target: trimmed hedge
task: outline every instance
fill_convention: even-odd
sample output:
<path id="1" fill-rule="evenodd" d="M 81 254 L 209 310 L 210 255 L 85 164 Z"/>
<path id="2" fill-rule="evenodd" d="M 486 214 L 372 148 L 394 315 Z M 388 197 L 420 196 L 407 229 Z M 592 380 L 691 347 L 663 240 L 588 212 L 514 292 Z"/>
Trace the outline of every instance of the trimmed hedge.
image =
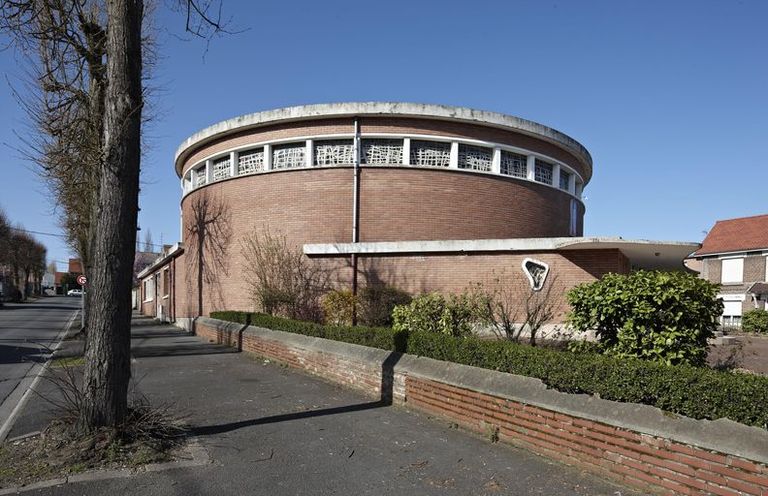
<path id="1" fill-rule="evenodd" d="M 406 346 L 407 334 L 403 332 L 398 333 L 389 328 L 340 326 L 323 325 L 311 322 L 299 321 L 281 317 L 258 313 L 225 311 L 211 313 L 211 318 L 251 325 L 281 331 L 299 334 L 366 346 L 380 349 L 396 351 L 403 351 Z"/>
<path id="2" fill-rule="evenodd" d="M 672 366 L 630 358 L 621 358 L 591 353 L 573 353 L 523 345 L 503 340 L 493 341 L 471 338 L 463 338 L 424 332 L 396 332 L 386 328 L 344 327 L 327 326 L 258 314 L 239 312 L 213 312 L 210 317 L 278 330 L 325 338 L 388 350 L 403 352 L 425 357 L 541 379 L 547 386 L 562 392 L 592 394 L 608 400 L 647 404 L 671 412 L 697 419 L 727 418 L 747 425 L 768 428 L 768 377 L 735 373 L 690 366 Z"/>

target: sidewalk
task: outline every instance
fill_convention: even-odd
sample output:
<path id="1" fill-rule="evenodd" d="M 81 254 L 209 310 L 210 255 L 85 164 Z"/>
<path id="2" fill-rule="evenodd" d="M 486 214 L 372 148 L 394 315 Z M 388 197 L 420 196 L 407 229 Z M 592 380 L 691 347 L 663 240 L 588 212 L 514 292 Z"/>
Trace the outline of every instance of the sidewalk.
<path id="1" fill-rule="evenodd" d="M 211 345 L 172 326 L 153 325 L 145 320 L 133 328 L 134 372 L 138 390 L 156 403 L 172 403 L 189 421 L 209 455 L 212 464 L 98 481 L 74 483 L 37 491 L 33 494 L 154 494 L 382 495 L 405 494 L 430 495 L 563 494 L 595 495 L 638 494 L 563 465 L 552 463 L 543 458 L 451 428 L 448 423 L 381 403 L 271 363 L 267 363 L 218 345 Z M 31 402 L 10 436 L 17 436 L 44 425 L 46 406 L 37 400 Z"/>

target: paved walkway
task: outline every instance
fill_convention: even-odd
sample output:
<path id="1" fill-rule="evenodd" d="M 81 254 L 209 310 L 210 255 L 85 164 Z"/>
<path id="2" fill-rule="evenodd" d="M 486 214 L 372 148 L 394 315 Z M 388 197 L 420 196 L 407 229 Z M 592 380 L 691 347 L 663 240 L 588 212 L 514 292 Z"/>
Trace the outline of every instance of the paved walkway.
<path id="1" fill-rule="evenodd" d="M 189 417 L 211 459 L 211 465 L 139 474 L 131 477 L 78 483 L 37 491 L 33 494 L 79 495 L 116 494 L 168 495 L 221 494 L 307 495 L 488 495 L 507 494 L 598 495 L 637 494 L 571 468 L 452 428 L 447 423 L 396 407 L 382 407 L 378 402 L 286 368 L 203 342 L 170 326 L 134 326 L 133 341 L 137 389 L 156 403 L 169 402 Z M 26 422 L 17 425 L 15 436 L 45 421 L 38 413 L 44 405 L 31 401 Z"/>

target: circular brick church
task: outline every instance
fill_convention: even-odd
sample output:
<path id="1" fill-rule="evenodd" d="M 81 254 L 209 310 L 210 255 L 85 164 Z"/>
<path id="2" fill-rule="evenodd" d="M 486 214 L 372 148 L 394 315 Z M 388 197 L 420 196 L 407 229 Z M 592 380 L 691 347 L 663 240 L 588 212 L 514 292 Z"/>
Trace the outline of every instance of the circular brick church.
<path id="1" fill-rule="evenodd" d="M 254 310 L 243 272 L 242 241 L 252 233 L 267 230 L 281 235 L 314 263 L 329 270 L 338 288 L 373 284 L 394 286 L 415 294 L 428 291 L 459 292 L 474 282 L 489 281 L 500 274 L 521 281 L 537 292 L 549 279 L 558 281 L 558 297 L 575 284 L 596 279 L 609 272 L 625 273 L 635 268 L 682 268 L 682 260 L 700 246 L 695 243 L 632 241 L 616 237 L 583 237 L 584 204 L 581 196 L 594 171 L 590 154 L 580 143 L 559 131 L 530 121 L 498 113 L 438 105 L 375 102 L 308 105 L 249 114 L 215 124 L 191 136 L 178 148 L 173 165 L 181 183 L 181 241 L 141 273 L 142 312 L 185 323 L 216 310 Z M 202 222 L 201 205 L 216 211 L 205 214 L 219 219 L 219 224 Z M 204 243 L 195 233 L 210 230 Z M 227 238 L 219 247 L 214 240 Z"/>
<path id="2" fill-rule="evenodd" d="M 357 103 L 304 106 L 246 115 L 208 127 L 186 140 L 176 153 L 175 168 L 182 179 L 184 211 L 198 192 L 215 185 L 218 194 L 232 201 L 238 227 L 257 218 L 279 227 L 296 243 L 351 242 L 353 210 L 358 208 L 359 241 L 443 240 L 581 236 L 585 209 L 579 197 L 592 174 L 592 160 L 586 149 L 575 140 L 555 130 L 529 121 L 496 113 L 444 106 L 389 103 Z M 358 205 L 354 204 L 354 163 L 359 163 Z"/>

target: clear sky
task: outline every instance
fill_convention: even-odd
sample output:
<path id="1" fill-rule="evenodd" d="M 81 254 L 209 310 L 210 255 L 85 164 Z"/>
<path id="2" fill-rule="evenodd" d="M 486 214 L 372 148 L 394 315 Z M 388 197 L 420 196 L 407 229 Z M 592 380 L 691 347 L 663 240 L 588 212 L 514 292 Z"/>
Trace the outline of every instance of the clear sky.
<path id="1" fill-rule="evenodd" d="M 594 158 L 594 177 L 586 189 L 585 234 L 665 240 L 699 241 L 717 219 L 768 213 L 768 2 L 762 1 L 454 1 L 224 1 L 224 13 L 232 18 L 231 29 L 245 31 L 205 42 L 183 38 L 183 16 L 162 6 L 157 15 L 160 60 L 152 83 L 157 89 L 155 122 L 147 129 L 150 145 L 144 157 L 140 226 L 151 231 L 155 243 L 178 241 L 180 188 L 172 166 L 174 151 L 187 136 L 215 122 L 248 113 L 291 105 L 347 101 L 403 101 L 447 104 L 501 112 L 536 121 L 566 133 L 585 145 Z M 24 131 L 25 117 L 12 95 L 10 84 L 21 88 L 19 58 L 10 49 L 0 53 L 0 166 L 0 204 L 13 219 L 36 231 L 59 232 L 48 193 L 15 149 L 22 147 L 16 133 Z M 53 260 L 67 260 L 69 249 L 55 238 L 40 236 Z"/>

